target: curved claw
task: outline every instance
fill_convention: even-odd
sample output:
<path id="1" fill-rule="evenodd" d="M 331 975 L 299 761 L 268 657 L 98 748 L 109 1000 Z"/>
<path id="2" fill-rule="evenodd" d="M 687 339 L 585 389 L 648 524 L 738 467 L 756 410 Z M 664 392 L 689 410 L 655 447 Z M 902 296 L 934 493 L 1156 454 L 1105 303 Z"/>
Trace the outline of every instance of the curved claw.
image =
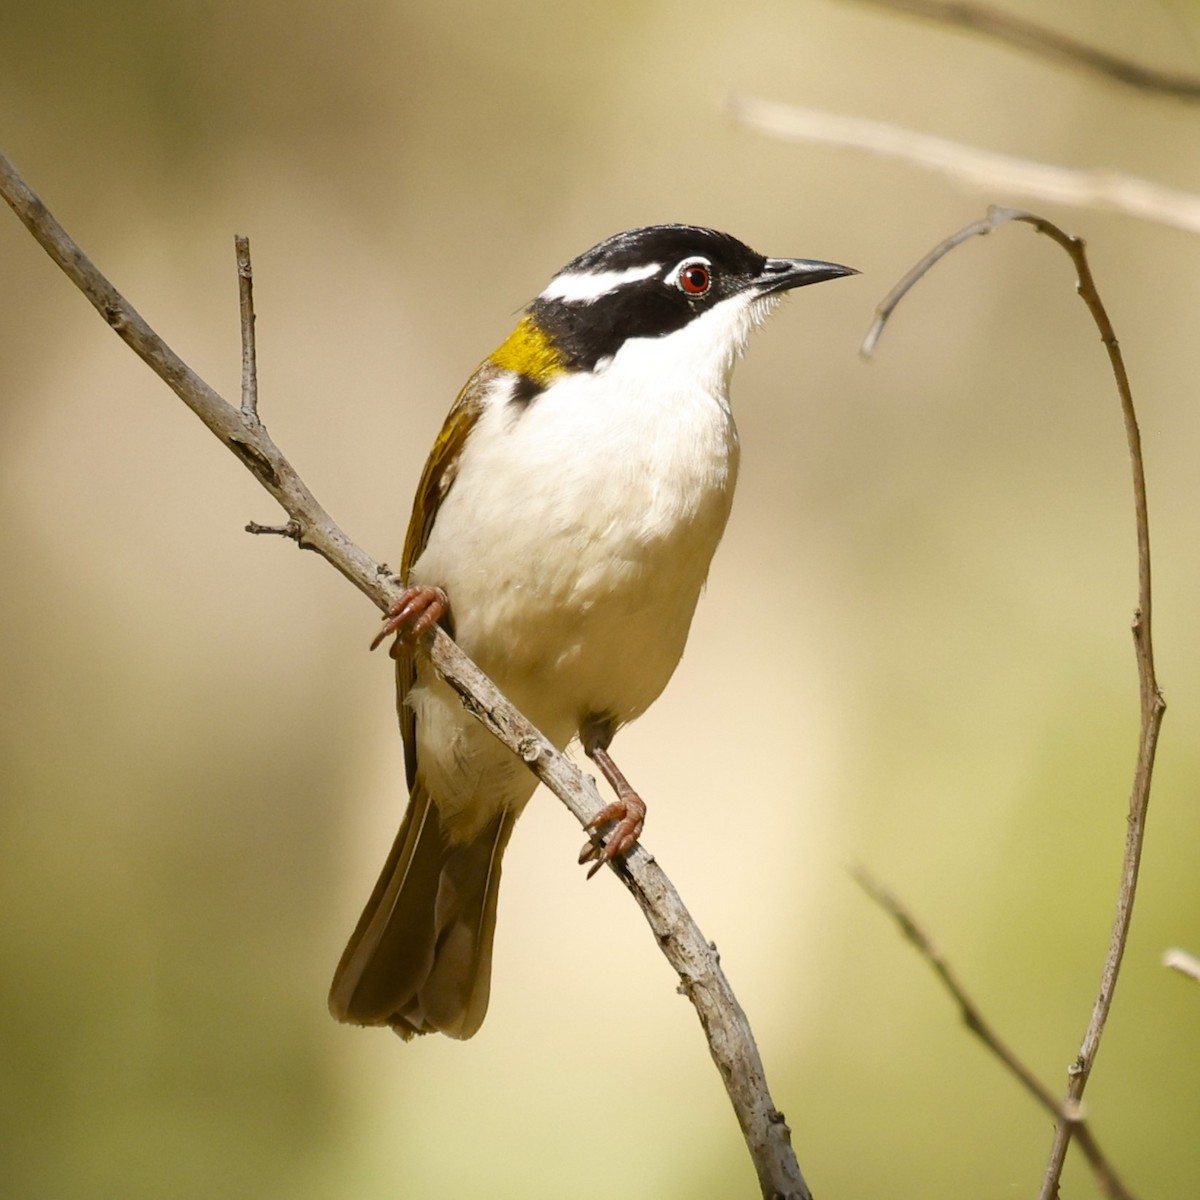
<path id="1" fill-rule="evenodd" d="M 589 880 L 606 864 L 629 853 L 637 843 L 644 826 L 646 811 L 645 803 L 630 789 L 627 793 L 604 807 L 584 828 L 592 833 L 612 822 L 617 822 L 600 848 L 594 841 L 589 840 L 580 852 L 579 861 L 581 865 L 588 862 L 593 863 L 586 876 Z"/>
<path id="2" fill-rule="evenodd" d="M 407 587 L 384 614 L 384 625 L 371 643 L 370 650 L 374 650 L 389 636 L 397 633 L 399 644 L 413 645 L 439 621 L 450 605 L 446 592 L 442 588 L 426 586 Z"/>

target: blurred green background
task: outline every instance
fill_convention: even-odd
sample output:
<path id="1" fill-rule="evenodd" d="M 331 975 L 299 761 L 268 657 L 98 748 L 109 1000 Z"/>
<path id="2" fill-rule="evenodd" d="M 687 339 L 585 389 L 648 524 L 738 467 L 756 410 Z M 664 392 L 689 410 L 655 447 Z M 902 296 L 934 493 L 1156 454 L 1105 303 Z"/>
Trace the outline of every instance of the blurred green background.
<path id="1" fill-rule="evenodd" d="M 456 389 L 558 266 L 601 237 L 628 226 L 675 219 L 724 227 L 765 252 L 849 262 L 863 277 L 798 295 L 759 335 L 734 389 L 745 451 L 739 499 L 680 671 L 657 708 L 619 738 L 620 761 L 651 803 L 646 839 L 722 952 L 818 1197 L 1033 1196 L 1050 1141 L 1050 1123 L 963 1030 L 931 975 L 847 874 L 864 863 L 914 906 L 998 1026 L 1058 1091 L 1089 1014 L 1112 916 L 1136 736 L 1134 525 L 1115 389 L 1064 255 L 1016 227 L 958 251 L 907 300 L 870 366 L 855 351 L 877 299 L 932 242 L 1012 195 L 986 194 L 849 151 L 777 144 L 730 124 L 719 103 L 731 91 L 873 117 L 1043 161 L 1113 167 L 1200 192 L 1200 109 L 1147 97 L 971 39 L 832 0 L 610 4 L 213 1 L 206 4 L 7 2 L 0 37 L 0 144 L 102 268 L 193 366 L 232 397 L 240 370 L 232 233 L 253 237 L 263 415 L 276 439 L 344 529 L 374 555 L 396 561 L 419 467 Z M 752 1196 L 755 1180 L 695 1021 L 631 902 L 610 877 L 584 885 L 571 818 L 544 792 L 531 805 L 508 854 L 490 1017 L 470 1044 L 341 1028 L 325 1014 L 327 981 L 391 839 L 405 796 L 388 661 L 366 655 L 375 612 L 321 561 L 240 529 L 278 516 L 266 495 L 114 337 L 8 213 L 0 214 L 0 739 L 0 1190 L 15 1198 L 624 1197 L 634 1200 Z M 1200 560 L 1199 241 L 1169 228 L 1029 202 L 1084 237 L 1133 376 L 1146 446 L 1156 566 L 1158 667 L 1169 701 L 1133 939 L 1088 1100 L 1096 1134 L 1140 1196 L 1193 1198 L 1200 1171 L 1200 988 L 1159 966 L 1168 945 L 1200 950 Z M 1200 9 L 1189 3 L 1004 0 L 1092 43 L 1177 70 L 1200 70 Z M 1094 1195 L 1088 1173 L 1072 1161 L 1064 1195 Z"/>

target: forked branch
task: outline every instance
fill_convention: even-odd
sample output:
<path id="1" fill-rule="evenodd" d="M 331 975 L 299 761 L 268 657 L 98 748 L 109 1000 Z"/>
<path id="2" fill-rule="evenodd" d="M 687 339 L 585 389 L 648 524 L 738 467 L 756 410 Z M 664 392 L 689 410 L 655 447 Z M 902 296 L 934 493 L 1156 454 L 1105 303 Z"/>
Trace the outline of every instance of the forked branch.
<path id="1" fill-rule="evenodd" d="M 82 252 L 4 156 L 0 154 L 0 192 L 39 243 L 132 350 L 150 366 L 254 475 L 288 513 L 285 526 L 249 526 L 251 532 L 281 534 L 320 554 L 383 610 L 400 594 L 399 580 L 352 542 L 323 509 L 259 422 L 254 377 L 253 322 L 248 244 L 238 246 L 243 342 L 243 395 L 241 408 L 231 405 L 187 366 L 163 341 Z M 694 1005 L 746 1141 L 764 1196 L 777 1200 L 812 1200 L 790 1143 L 790 1130 L 769 1096 L 762 1064 L 748 1022 L 719 964 L 716 952 L 702 935 L 667 876 L 641 847 L 612 867 L 641 908 L 664 955 L 678 974 L 682 989 Z M 459 695 L 465 707 L 528 765 L 584 826 L 602 807 L 595 785 L 524 718 L 444 632 L 435 628 L 425 647 L 435 668 Z"/>
<path id="2" fill-rule="evenodd" d="M 1151 564 L 1146 488 L 1141 439 L 1128 376 L 1113 327 L 1096 288 L 1081 239 L 1069 235 L 1044 218 L 1021 210 L 992 208 L 989 215 L 945 239 L 908 272 L 877 308 L 876 318 L 863 343 L 863 355 L 871 354 L 889 317 L 911 288 L 949 251 L 975 235 L 986 235 L 1011 222 L 1025 223 L 1054 240 L 1070 256 L 1078 276 L 1077 290 L 1091 314 L 1105 346 L 1118 390 L 1132 472 L 1137 548 L 1138 598 L 1132 624 L 1139 683 L 1140 727 L 1115 917 L 1098 993 L 1077 1057 L 1068 1071 L 1069 1081 L 1057 1122 L 1051 1152 L 1038 1200 L 1055 1200 L 1069 1144 L 1079 1131 L 1078 1108 L 1093 1067 L 1111 1007 L 1130 928 L 1144 838 L 1157 743 L 1166 706 L 1156 678 L 1153 654 Z"/>
<path id="3" fill-rule="evenodd" d="M 1069 1124 L 1105 1195 L 1110 1200 L 1134 1200 L 1101 1149 L 1082 1114 L 1082 1106 L 1058 1101 L 1048 1087 L 1001 1037 L 975 1002 L 971 999 L 950 963 L 903 902 L 863 870 L 855 870 L 855 877 L 864 889 L 896 922 L 904 936 L 927 962 L 958 1007 L 963 1023 L 1022 1085 L 1029 1094 L 1058 1122 Z"/>

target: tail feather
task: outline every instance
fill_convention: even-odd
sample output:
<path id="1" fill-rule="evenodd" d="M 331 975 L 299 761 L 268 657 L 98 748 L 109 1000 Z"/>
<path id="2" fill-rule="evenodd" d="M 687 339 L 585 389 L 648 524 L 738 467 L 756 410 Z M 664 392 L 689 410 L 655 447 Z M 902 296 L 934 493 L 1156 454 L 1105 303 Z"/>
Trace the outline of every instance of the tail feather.
<path id="1" fill-rule="evenodd" d="M 475 1034 L 487 1010 L 501 859 L 513 826 L 513 815 L 504 812 L 470 842 L 454 844 L 447 839 L 436 807 L 419 780 L 413 788 L 409 807 L 382 872 L 336 970 L 330 994 L 330 1011 L 340 1021 L 368 1025 L 389 1025 L 403 1038 L 436 1030 L 463 1039 Z"/>

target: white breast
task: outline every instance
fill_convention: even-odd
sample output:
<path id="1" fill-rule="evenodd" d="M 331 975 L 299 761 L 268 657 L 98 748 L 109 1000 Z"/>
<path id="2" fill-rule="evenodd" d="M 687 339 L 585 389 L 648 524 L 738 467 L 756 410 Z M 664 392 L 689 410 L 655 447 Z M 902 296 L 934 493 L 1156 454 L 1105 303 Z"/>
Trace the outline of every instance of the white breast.
<path id="1" fill-rule="evenodd" d="M 661 691 L 681 655 L 694 607 L 728 517 L 736 476 L 739 443 L 728 401 L 729 372 L 763 306 L 735 297 L 667 337 L 629 340 L 611 361 L 592 372 L 565 376 L 525 407 L 508 403 L 506 394 L 495 395 L 466 443 L 456 481 L 440 510 L 425 552 L 414 567 L 414 579 L 442 584 L 449 592 L 459 641 L 505 686 L 528 694 L 534 708 L 610 710 L 625 720 L 643 710 Z"/>
<path id="2" fill-rule="evenodd" d="M 496 391 L 466 443 L 455 482 L 439 511 L 427 547 L 412 569 L 413 580 L 443 586 L 449 594 L 458 642 L 553 741 L 565 745 L 589 713 L 609 713 L 620 723 L 637 716 L 659 695 L 680 659 L 695 606 L 730 510 L 738 465 L 738 437 L 728 401 L 728 376 L 756 314 L 749 305 L 726 302 L 667 338 L 631 340 L 598 371 L 565 376 L 524 406 L 510 403 L 511 380 Z"/>

